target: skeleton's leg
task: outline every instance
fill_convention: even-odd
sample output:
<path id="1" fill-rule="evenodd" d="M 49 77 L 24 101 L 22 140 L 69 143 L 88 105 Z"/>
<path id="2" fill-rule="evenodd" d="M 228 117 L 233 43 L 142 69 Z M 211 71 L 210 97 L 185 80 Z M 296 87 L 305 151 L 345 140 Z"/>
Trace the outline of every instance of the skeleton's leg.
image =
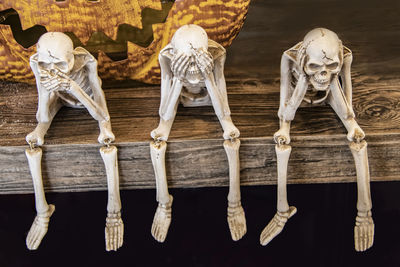
<path id="1" fill-rule="evenodd" d="M 116 146 L 105 146 L 100 149 L 100 153 L 104 162 L 107 176 L 108 194 L 107 214 L 105 231 L 106 251 L 114 250 L 115 251 L 122 246 L 123 242 L 123 238 L 124 228 L 123 222 L 121 218 L 121 204 L 119 188 L 119 175 L 118 171 L 117 150 Z"/>
<path id="2" fill-rule="evenodd" d="M 166 173 L 165 164 L 165 154 L 167 145 L 165 141 L 156 141 L 150 143 L 150 150 L 152 162 L 154 169 L 156 179 L 157 195 L 158 206 L 156 212 L 154 216 L 153 222 L 151 230 L 152 235 L 156 240 L 160 242 L 164 242 L 167 235 L 171 220 L 172 205 L 173 197 L 169 194 L 168 189 Z"/>
<path id="3" fill-rule="evenodd" d="M 288 161 L 290 156 L 291 150 L 291 146 L 289 145 L 281 144 L 279 140 L 278 143 L 275 147 L 277 158 L 278 180 L 277 205 L 277 212 L 273 218 L 261 233 L 260 240 L 261 245 L 265 246 L 275 237 L 282 231 L 288 219 L 294 215 L 297 211 L 294 206 L 289 207 L 287 199 L 286 184 L 287 186 L 287 173 Z"/>
<path id="4" fill-rule="evenodd" d="M 230 184 L 229 189 L 228 200 L 227 219 L 231 234 L 232 239 L 236 241 L 242 238 L 246 234 L 247 230 L 245 214 L 241 204 L 240 183 L 240 166 L 239 155 L 240 139 L 233 139 L 231 140 L 225 140 L 223 145 L 226 152 L 228 158 L 229 168 L 229 174 Z"/>
<path id="5" fill-rule="evenodd" d="M 37 214 L 33 222 L 26 239 L 26 244 L 28 249 L 33 250 L 37 249 L 46 233 L 47 233 L 49 220 L 55 209 L 55 206 L 47 203 L 45 196 L 43 185 L 41 167 L 42 149 L 34 145 L 42 145 L 44 141 L 44 137 L 55 115 L 62 105 L 57 97 L 53 96 L 48 98 L 48 105 L 44 112 L 48 112 L 47 116 L 41 116 L 40 112 L 38 112 L 38 116 L 39 121 L 37 126 L 34 131 L 27 135 L 26 140 L 30 145 L 30 149 L 27 149 L 25 153 L 27 158 L 31 174 L 34 187 L 36 210 Z M 46 117 L 50 120 L 46 122 L 41 122 L 41 117 Z"/>
<path id="6" fill-rule="evenodd" d="M 48 205 L 45 196 L 42 179 L 41 167 L 42 149 L 38 147 L 34 148 L 33 147 L 25 151 L 28 161 L 30 170 L 32 177 L 34 187 L 36 208 L 37 214 L 33 222 L 26 239 L 26 244 L 28 249 L 33 250 L 37 249 L 46 233 L 47 233 L 49 220 L 55 209 L 55 205 Z"/>
<path id="7" fill-rule="evenodd" d="M 374 224 L 371 211 L 372 205 L 370 190 L 370 180 L 368 159 L 367 152 L 367 144 L 364 140 L 359 143 L 353 142 L 349 145 L 355 161 L 357 177 L 358 199 L 357 206 L 358 214 L 357 212 L 356 223 L 354 228 L 355 248 L 356 251 L 364 251 L 369 248 L 372 247 L 374 239 Z"/>
<path id="8" fill-rule="evenodd" d="M 356 251 L 363 251 L 369 248 L 373 245 L 374 233 L 374 224 L 371 211 L 372 207 L 372 204 L 370 192 L 370 180 L 367 150 L 367 143 L 363 139 L 365 135 L 361 128 L 358 125 L 354 118 L 354 114 L 348 106 L 343 93 L 339 87 L 339 83 L 333 83 L 331 87 L 331 94 L 328 100 L 330 104 L 342 121 L 348 131 L 347 139 L 354 140 L 349 145 L 355 161 L 357 177 L 358 196 L 357 209 L 358 211 L 354 230 L 355 246 Z"/>

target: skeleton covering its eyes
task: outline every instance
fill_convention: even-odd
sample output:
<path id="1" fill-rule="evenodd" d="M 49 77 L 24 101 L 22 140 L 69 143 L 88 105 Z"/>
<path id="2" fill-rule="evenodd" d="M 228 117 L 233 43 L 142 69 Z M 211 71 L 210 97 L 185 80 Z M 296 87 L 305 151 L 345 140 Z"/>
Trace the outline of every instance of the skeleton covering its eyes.
<path id="1" fill-rule="evenodd" d="M 226 54 L 225 49 L 217 43 L 209 39 L 204 29 L 196 25 L 184 25 L 176 31 L 170 43 L 160 51 L 159 59 L 162 79 L 161 84 L 160 122 L 158 127 L 150 133 L 154 140 L 151 144 L 151 156 L 156 178 L 158 208 L 155 214 L 151 231 L 154 238 L 161 243 L 165 240 L 171 220 L 171 210 L 173 198 L 168 192 L 168 188 L 166 180 L 165 159 L 166 144 L 177 110 L 179 101 L 186 107 L 206 106 L 212 105 L 224 131 L 223 136 L 225 140 L 224 145 L 228 158 L 230 173 L 230 190 L 228 196 L 228 223 L 233 240 L 239 240 L 247 231 L 244 211 L 241 204 L 240 193 L 239 150 L 240 142 L 238 138 L 240 133 L 233 123 L 231 119 L 223 70 Z"/>

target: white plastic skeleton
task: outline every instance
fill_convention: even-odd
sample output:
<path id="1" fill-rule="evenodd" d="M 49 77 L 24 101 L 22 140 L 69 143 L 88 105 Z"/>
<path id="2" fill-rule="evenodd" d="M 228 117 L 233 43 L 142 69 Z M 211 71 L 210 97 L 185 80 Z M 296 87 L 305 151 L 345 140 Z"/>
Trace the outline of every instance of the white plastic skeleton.
<path id="1" fill-rule="evenodd" d="M 157 200 L 159 204 L 154 217 L 151 233 L 156 240 L 161 242 L 165 240 L 171 220 L 172 197 L 168 192 L 165 164 L 166 143 L 175 117 L 179 101 L 186 107 L 212 105 L 224 131 L 224 147 L 228 157 L 230 185 L 228 197 L 228 213 L 227 218 L 232 238 L 235 241 L 241 239 L 247 230 L 244 211 L 241 204 L 240 189 L 239 149 L 240 145 L 239 131 L 234 125 L 231 119 L 227 96 L 225 80 L 223 71 L 226 55 L 225 49 L 217 43 L 208 39 L 206 32 L 200 27 L 196 25 L 184 25 L 176 31 L 171 42 L 160 52 L 159 59 L 162 77 L 161 86 L 161 102 L 159 111 L 160 119 L 159 126 L 150 133 L 154 141 L 150 143 L 151 156 L 156 178 Z"/>
<path id="2" fill-rule="evenodd" d="M 296 213 L 296 208 L 288 205 L 286 190 L 288 160 L 291 152 L 290 139 L 290 123 L 294 118 L 297 109 L 302 102 L 309 106 L 324 103 L 328 103 L 338 115 L 348 132 L 347 139 L 351 142 L 349 146 L 355 161 L 357 177 L 358 197 L 357 207 L 358 211 L 354 230 L 355 246 L 356 251 L 364 251 L 372 246 L 374 237 L 374 225 L 371 212 L 372 205 L 370 193 L 370 181 L 367 151 L 367 143 L 364 139 L 365 135 L 355 120 L 355 115 L 352 108 L 352 94 L 351 71 L 352 53 L 348 48 L 344 47 L 336 34 L 329 30 L 322 28 L 316 28 L 308 33 L 303 41 L 283 53 L 281 63 L 280 107 L 278 113 L 280 120 L 280 129 L 273 135 L 277 144 L 275 148 L 277 156 L 278 180 L 278 194 L 277 213 L 261 234 L 260 241 L 262 245 L 266 245 L 277 235 L 281 232 L 288 219 Z"/>
<path id="3" fill-rule="evenodd" d="M 32 250 L 37 249 L 47 231 L 50 218 L 55 209 L 54 205 L 48 204 L 45 198 L 42 180 L 41 165 L 42 150 L 39 146 L 43 145 L 45 135 L 55 115 L 62 106 L 77 108 L 86 108 L 92 116 L 99 123 L 100 131 L 98 142 L 104 145 L 99 151 L 104 162 L 107 176 L 108 192 L 108 199 L 106 225 L 105 230 L 106 250 L 117 250 L 123 244 L 123 223 L 121 219 L 121 205 L 119 191 L 119 180 L 117 158 L 117 148 L 109 144 L 116 138 L 112 132 L 110 120 L 104 94 L 101 87 L 101 81 L 97 74 L 97 60 L 87 51 L 80 47 L 73 49 L 72 41 L 67 35 L 57 32 L 50 32 L 43 35 L 39 40 L 37 46 L 37 53 L 30 58 L 30 64 L 35 76 L 37 85 L 39 102 L 36 116 L 38 123 L 34 131 L 27 135 L 26 140 L 30 146 L 26 151 L 34 186 L 37 215 L 28 234 L 26 241 L 27 248 Z"/>

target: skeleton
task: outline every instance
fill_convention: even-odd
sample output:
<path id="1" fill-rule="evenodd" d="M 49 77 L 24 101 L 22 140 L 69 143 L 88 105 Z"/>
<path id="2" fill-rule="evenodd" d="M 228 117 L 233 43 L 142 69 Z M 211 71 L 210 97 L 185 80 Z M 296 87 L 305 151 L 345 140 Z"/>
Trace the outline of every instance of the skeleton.
<path id="1" fill-rule="evenodd" d="M 26 243 L 28 249 L 33 250 L 37 249 L 48 230 L 48 224 L 51 216 L 55 210 L 55 206 L 47 203 L 44 193 L 42 180 L 41 165 L 42 150 L 40 146 L 44 144 L 44 137 L 55 115 L 62 106 L 77 108 L 86 108 L 94 119 L 98 120 L 100 131 L 98 142 L 104 145 L 100 149 L 100 153 L 105 165 L 108 187 L 108 199 L 106 225 L 105 230 L 106 250 L 117 250 L 123 244 L 123 223 L 121 219 L 121 205 L 119 191 L 119 179 L 117 161 L 117 148 L 111 144 L 115 138 L 112 132 L 111 125 L 104 94 L 101 87 L 101 81 L 97 74 L 97 62 L 93 56 L 82 47 L 73 48 L 72 40 L 66 35 L 58 32 L 50 32 L 43 35 L 39 40 L 37 46 L 37 53 L 30 57 L 30 64 L 35 76 L 37 85 L 39 102 L 36 116 L 38 123 L 34 131 L 27 135 L 26 140 L 30 146 L 26 153 L 33 181 L 37 215 L 27 236 Z"/>
<path id="2" fill-rule="evenodd" d="M 280 107 L 278 113 L 280 120 L 280 129 L 274 135 L 274 139 L 277 144 L 275 148 L 277 156 L 278 182 L 278 192 L 277 213 L 260 235 L 260 244 L 265 245 L 281 232 L 288 219 L 296 213 L 296 208 L 288 205 L 286 193 L 287 167 L 291 150 L 289 133 L 290 123 L 294 118 L 296 110 L 302 102 L 309 106 L 328 103 L 338 115 L 348 132 L 347 138 L 350 142 L 349 146 L 355 161 L 357 177 L 358 196 L 356 221 L 354 230 L 355 250 L 364 251 L 372 246 L 374 235 L 374 225 L 371 212 L 372 206 L 369 181 L 370 179 L 367 152 L 367 143 L 364 139 L 365 135 L 355 120 L 355 115 L 352 108 L 352 95 L 351 72 L 352 52 L 345 47 L 334 32 L 320 27 L 309 32 L 305 37 L 303 41 L 283 53 L 281 65 Z"/>
<path id="3" fill-rule="evenodd" d="M 159 204 L 154 217 L 151 233 L 157 241 L 164 242 L 171 221 L 172 197 L 168 192 L 165 164 L 166 143 L 175 117 L 179 101 L 186 107 L 212 105 L 224 131 L 224 147 L 228 157 L 230 186 L 229 186 L 227 217 L 232 239 L 236 241 L 242 238 L 247 231 L 244 211 L 241 204 L 240 189 L 239 149 L 240 145 L 239 131 L 234 125 L 231 119 L 227 96 L 225 80 L 223 72 L 226 55 L 225 49 L 217 43 L 208 39 L 206 32 L 201 27 L 194 25 L 185 25 L 178 29 L 174 35 L 171 42 L 160 52 L 159 59 L 162 77 L 161 86 L 161 102 L 159 111 L 160 119 L 159 126 L 150 133 L 154 141 L 150 143 L 151 157 L 155 173 L 157 193 L 156 199 Z"/>

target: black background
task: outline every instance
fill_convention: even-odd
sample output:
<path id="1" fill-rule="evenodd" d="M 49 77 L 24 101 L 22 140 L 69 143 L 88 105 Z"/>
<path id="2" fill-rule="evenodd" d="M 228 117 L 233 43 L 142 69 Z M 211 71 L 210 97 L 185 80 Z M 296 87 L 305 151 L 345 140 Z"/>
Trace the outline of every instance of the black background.
<path id="1" fill-rule="evenodd" d="M 116 252 L 105 252 L 104 239 L 107 192 L 75 193 L 47 193 L 48 202 L 56 204 L 56 211 L 51 219 L 49 230 L 38 250 L 30 252 L 25 246 L 25 237 L 35 216 L 33 195 L 16 195 L 0 196 L 1 209 L 0 214 L 0 266 L 257 266 L 400 266 L 400 211 L 399 202 L 400 182 L 374 182 L 371 189 L 373 201 L 373 215 L 375 223 L 375 242 L 373 247 L 364 253 L 354 251 L 353 230 L 356 213 L 356 184 L 288 185 L 289 204 L 297 206 L 298 213 L 288 221 L 282 233 L 264 248 L 259 243 L 259 234 L 276 212 L 276 186 L 242 187 L 242 202 L 246 213 L 248 232 L 242 240 L 235 242 L 231 240 L 226 218 L 227 188 L 171 189 L 174 198 L 172 223 L 165 243 L 161 244 L 153 239 L 150 232 L 153 217 L 156 207 L 155 190 L 133 190 L 121 192 L 125 229 L 124 246 Z"/>

